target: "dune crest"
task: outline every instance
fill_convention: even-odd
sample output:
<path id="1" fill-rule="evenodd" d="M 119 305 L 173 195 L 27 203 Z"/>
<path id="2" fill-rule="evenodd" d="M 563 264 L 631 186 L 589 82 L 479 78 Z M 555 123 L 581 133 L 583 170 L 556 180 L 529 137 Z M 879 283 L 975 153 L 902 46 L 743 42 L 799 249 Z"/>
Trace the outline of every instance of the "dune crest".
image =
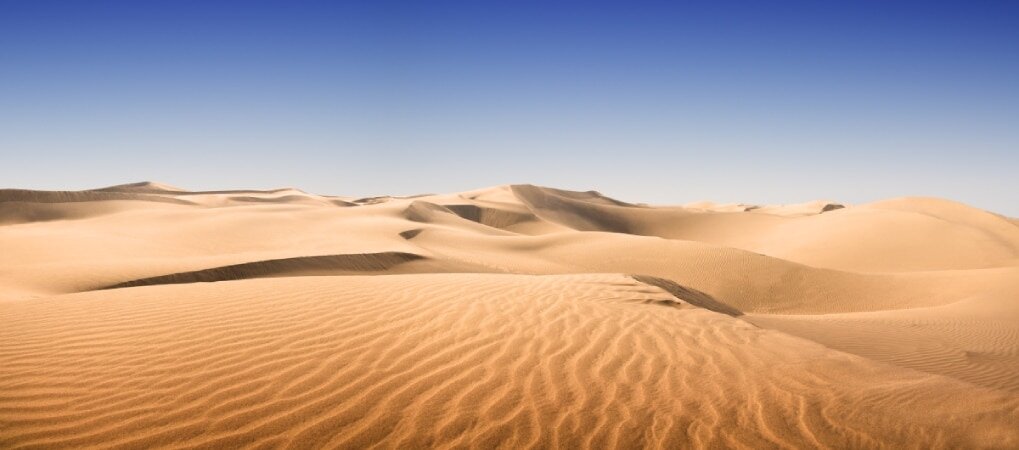
<path id="1" fill-rule="evenodd" d="M 903 198 L 850 206 L 830 200 L 784 205 L 691 203 L 681 206 L 653 206 L 616 200 L 595 191 L 577 192 L 531 185 L 507 185 L 459 193 L 357 198 L 311 194 L 297 189 L 190 191 L 150 181 L 82 191 L 0 190 L 0 448 L 464 448 L 1015 448 L 1019 441 L 1019 227 L 1013 219 L 941 199 Z"/>

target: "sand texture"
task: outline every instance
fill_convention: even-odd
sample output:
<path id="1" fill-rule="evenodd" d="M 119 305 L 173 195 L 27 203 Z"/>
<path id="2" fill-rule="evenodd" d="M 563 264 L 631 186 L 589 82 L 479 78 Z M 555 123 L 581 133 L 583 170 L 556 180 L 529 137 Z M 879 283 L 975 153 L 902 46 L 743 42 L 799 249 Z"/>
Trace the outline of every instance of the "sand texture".
<path id="1" fill-rule="evenodd" d="M 63 193 L 0 188 L 0 448 L 571 448 L 1019 448 L 1019 225 L 1016 220 L 946 200 L 906 197 L 861 205 L 822 201 L 794 205 L 692 204 L 657 207 L 614 200 L 594 191 L 577 192 L 527 185 L 503 186 L 455 194 L 363 198 L 314 195 L 295 189 L 194 192 L 153 182 Z"/>

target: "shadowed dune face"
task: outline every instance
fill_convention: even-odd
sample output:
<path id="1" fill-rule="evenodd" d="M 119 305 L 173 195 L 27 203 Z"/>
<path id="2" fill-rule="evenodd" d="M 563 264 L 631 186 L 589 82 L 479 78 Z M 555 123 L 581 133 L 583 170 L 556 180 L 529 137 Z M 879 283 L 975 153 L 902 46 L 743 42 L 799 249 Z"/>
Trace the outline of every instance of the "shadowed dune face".
<path id="1" fill-rule="evenodd" d="M 497 208 L 484 207 L 469 205 L 446 205 L 446 208 L 462 218 L 469 220 L 491 227 L 504 229 L 522 222 L 533 221 L 539 220 L 534 214 L 525 214 L 502 210 Z"/>
<path id="2" fill-rule="evenodd" d="M 1015 448 L 1019 442 L 1019 228 L 1014 220 L 942 199 L 906 198 L 854 206 L 822 201 L 794 205 L 717 205 L 708 202 L 659 208 L 614 200 L 594 191 L 580 193 L 523 184 L 441 195 L 356 198 L 314 195 L 295 189 L 192 192 L 157 183 L 137 183 L 79 192 L 0 190 L 0 448 L 239 448 L 416 448 Z"/>
<path id="3" fill-rule="evenodd" d="M 37 191 L 14 189 L 0 189 L 0 203 L 14 202 L 33 203 L 57 203 L 90 202 L 121 200 L 156 202 L 182 204 L 191 204 L 191 202 L 171 196 L 153 195 L 142 193 L 98 190 L 92 191 Z"/>
<path id="4" fill-rule="evenodd" d="M 655 277 L 640 275 L 635 275 L 631 277 L 640 282 L 658 287 L 673 295 L 678 299 L 698 307 L 735 317 L 743 315 L 742 311 L 720 302 L 716 300 L 707 294 L 687 287 L 682 286 L 670 280 Z"/>
<path id="5" fill-rule="evenodd" d="M 0 225 L 9 225 L 23 223 L 82 219 L 111 213 L 123 210 L 124 206 L 115 201 L 106 201 L 99 204 L 91 202 L 82 202 L 85 204 L 51 203 L 42 203 L 19 201 L 0 202 Z"/>
<path id="6" fill-rule="evenodd" d="M 567 226 L 580 231 L 604 231 L 624 233 L 631 233 L 631 227 L 625 215 L 612 213 L 612 209 L 630 206 L 625 203 L 608 199 L 594 192 L 568 194 L 564 191 L 528 185 L 512 186 L 512 191 L 517 197 L 522 202 L 538 216 Z"/>
<path id="7" fill-rule="evenodd" d="M 194 271 L 177 273 L 122 282 L 105 288 L 113 289 L 164 284 L 175 284 L 224 281 L 258 278 L 305 275 L 318 275 L 366 272 L 384 272 L 404 263 L 424 259 L 420 255 L 396 252 L 344 255 L 326 255 L 276 259 L 237 264 Z"/>

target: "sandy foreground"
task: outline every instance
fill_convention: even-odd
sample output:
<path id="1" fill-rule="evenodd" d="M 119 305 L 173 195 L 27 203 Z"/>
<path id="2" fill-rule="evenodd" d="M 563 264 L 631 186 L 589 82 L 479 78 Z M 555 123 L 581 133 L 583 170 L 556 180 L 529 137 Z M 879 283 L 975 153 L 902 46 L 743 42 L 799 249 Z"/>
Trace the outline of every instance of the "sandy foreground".
<path id="1" fill-rule="evenodd" d="M 0 190 L 0 448 L 919 448 L 1019 448 L 1019 222 L 940 198 L 903 198 L 847 207 L 827 202 L 761 207 L 699 203 L 664 208 L 625 203 L 599 194 L 520 185 L 444 195 L 356 198 L 311 195 L 298 190 L 191 192 L 151 182 L 78 192 Z"/>

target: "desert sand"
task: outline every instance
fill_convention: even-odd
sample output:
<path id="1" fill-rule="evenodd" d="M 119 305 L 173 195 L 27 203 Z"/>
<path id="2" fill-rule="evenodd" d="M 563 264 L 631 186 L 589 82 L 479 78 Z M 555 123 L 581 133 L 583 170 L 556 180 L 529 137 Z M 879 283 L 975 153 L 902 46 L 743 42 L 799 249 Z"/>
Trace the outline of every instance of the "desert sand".
<path id="1" fill-rule="evenodd" d="M 901 198 L 859 205 L 822 201 L 793 205 L 689 204 L 659 207 L 623 202 L 592 191 L 577 192 L 527 185 L 502 186 L 455 194 L 360 198 L 313 195 L 296 189 L 193 192 L 154 182 L 75 192 L 0 189 L 0 448 L 1019 448 L 1019 222 L 955 202 L 931 198 Z"/>

